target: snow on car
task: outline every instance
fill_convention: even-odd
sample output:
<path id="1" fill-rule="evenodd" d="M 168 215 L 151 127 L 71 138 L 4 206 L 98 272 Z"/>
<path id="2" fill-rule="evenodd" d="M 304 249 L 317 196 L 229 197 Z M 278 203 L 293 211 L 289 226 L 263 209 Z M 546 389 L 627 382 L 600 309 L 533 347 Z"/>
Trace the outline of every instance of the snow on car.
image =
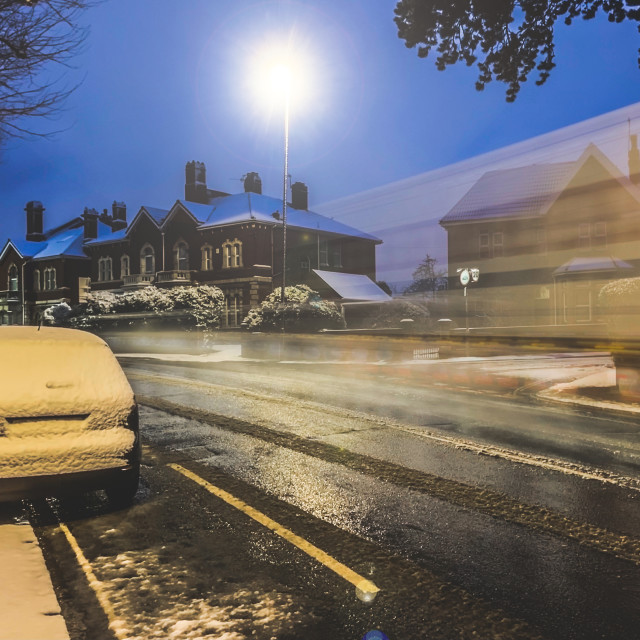
<path id="1" fill-rule="evenodd" d="M 138 411 L 133 392 L 117 360 L 105 342 L 90 333 L 70 329 L 9 326 L 0 329 L 0 500 L 13 500 L 28 497 L 55 495 L 65 492 L 104 489 L 110 500 L 123 504 L 131 501 L 138 487 L 140 460 L 140 447 L 138 429 Z"/>

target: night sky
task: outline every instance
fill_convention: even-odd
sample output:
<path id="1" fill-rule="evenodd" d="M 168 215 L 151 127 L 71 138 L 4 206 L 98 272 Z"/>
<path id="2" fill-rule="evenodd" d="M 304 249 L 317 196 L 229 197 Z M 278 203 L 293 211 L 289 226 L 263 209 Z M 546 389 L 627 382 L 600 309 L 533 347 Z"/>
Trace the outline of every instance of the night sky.
<path id="1" fill-rule="evenodd" d="M 261 86 L 262 67 L 273 44 L 288 44 L 304 72 L 304 89 L 297 90 L 291 112 L 289 171 L 293 180 L 308 183 L 310 207 L 331 214 L 322 204 L 445 166 L 640 102 L 640 73 L 636 62 L 640 36 L 633 24 L 609 24 L 604 16 L 567 27 L 559 25 L 556 32 L 556 67 L 544 87 L 537 87 L 532 76 L 513 105 L 505 101 L 505 85 L 495 81 L 482 92 L 475 91 L 476 70 L 460 65 L 439 73 L 432 59 L 421 59 L 397 37 L 391 0 L 253 1 L 229 0 L 106 0 L 83 15 L 90 29 L 85 50 L 76 60 L 76 68 L 67 72 L 65 83 L 82 82 L 57 120 L 29 123 L 43 131 L 61 131 L 50 139 L 10 140 L 0 156 L 0 241 L 24 235 L 24 204 L 31 199 L 44 202 L 46 228 L 81 214 L 85 206 L 109 210 L 114 199 L 126 201 L 130 221 L 142 204 L 168 209 L 184 192 L 184 166 L 189 159 L 206 162 L 208 187 L 236 193 L 242 189 L 240 178 L 250 170 L 261 173 L 264 194 L 280 196 L 282 187 L 283 113 Z M 373 232 L 385 226 L 361 216 L 343 221 Z"/>

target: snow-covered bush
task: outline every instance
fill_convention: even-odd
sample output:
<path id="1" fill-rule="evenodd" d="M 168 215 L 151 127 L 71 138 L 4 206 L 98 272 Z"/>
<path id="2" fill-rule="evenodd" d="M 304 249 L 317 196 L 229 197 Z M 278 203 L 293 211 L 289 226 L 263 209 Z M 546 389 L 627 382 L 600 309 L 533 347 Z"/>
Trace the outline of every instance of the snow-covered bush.
<path id="1" fill-rule="evenodd" d="M 377 329 L 384 328 L 401 328 L 403 320 L 412 320 L 412 329 L 419 330 L 423 330 L 427 328 L 429 319 L 429 311 L 425 304 L 420 306 L 401 299 L 392 299 L 379 305 L 377 313 L 370 318 L 370 326 Z"/>
<path id="2" fill-rule="evenodd" d="M 42 319 L 44 324 L 51 325 L 63 324 L 70 315 L 72 310 L 68 304 L 63 302 L 47 308 L 43 313 Z"/>
<path id="3" fill-rule="evenodd" d="M 153 286 L 148 286 L 136 291 L 119 294 L 108 292 L 96 292 L 88 295 L 86 301 L 72 309 L 67 319 L 69 325 L 81 328 L 89 328 L 103 325 L 105 319 L 116 314 L 140 314 L 140 321 L 150 318 L 162 318 L 164 312 L 175 311 L 184 311 L 183 315 L 173 320 L 179 323 L 185 322 L 203 328 L 218 328 L 224 308 L 224 295 L 218 287 L 204 286 L 180 287 L 169 289 L 160 289 Z M 128 317 L 128 323 L 137 322 L 136 318 Z"/>
<path id="4" fill-rule="evenodd" d="M 167 290 L 168 299 L 174 310 L 186 310 L 195 318 L 197 327 L 219 328 L 220 318 L 224 310 L 225 303 L 224 294 L 219 288 L 206 285 L 194 287 L 179 287 Z"/>
<path id="5" fill-rule="evenodd" d="M 284 328 L 289 332 L 314 332 L 323 329 L 339 329 L 345 326 L 344 319 L 339 309 L 335 303 L 323 300 L 318 293 L 306 285 L 293 285 L 285 288 L 285 305 L 281 304 L 281 288 L 275 289 L 258 307 L 251 309 L 243 322 L 250 330 L 269 331 L 280 331 Z"/>
<path id="6" fill-rule="evenodd" d="M 601 318 L 607 321 L 614 332 L 625 334 L 632 333 L 637 336 L 637 329 L 640 324 L 640 277 L 626 278 L 613 281 L 603 286 L 598 295 L 598 305 Z"/>

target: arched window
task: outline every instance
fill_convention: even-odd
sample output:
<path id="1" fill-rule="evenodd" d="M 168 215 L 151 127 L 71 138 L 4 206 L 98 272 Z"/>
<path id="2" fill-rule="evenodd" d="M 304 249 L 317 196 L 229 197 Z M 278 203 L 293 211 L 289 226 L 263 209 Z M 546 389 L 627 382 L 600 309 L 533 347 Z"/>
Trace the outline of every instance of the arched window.
<path id="1" fill-rule="evenodd" d="M 223 245 L 223 267 L 225 268 L 242 267 L 242 244 L 236 237 L 233 241 L 227 240 Z"/>
<path id="2" fill-rule="evenodd" d="M 13 292 L 18 291 L 18 269 L 16 265 L 12 264 L 9 268 L 8 275 L 8 290 Z"/>
<path id="3" fill-rule="evenodd" d="M 213 251 L 211 245 L 204 245 L 201 250 L 202 256 L 202 265 L 201 267 L 203 271 L 208 271 L 213 269 L 213 264 L 212 259 Z"/>
<path id="4" fill-rule="evenodd" d="M 120 261 L 120 277 L 123 278 L 130 275 L 130 259 L 128 255 L 122 255 Z"/>
<path id="5" fill-rule="evenodd" d="M 149 244 L 147 244 L 142 248 L 140 256 L 141 262 L 140 270 L 141 274 L 153 274 L 155 271 L 155 255 L 153 247 Z"/>
<path id="6" fill-rule="evenodd" d="M 113 279 L 112 274 L 112 257 L 101 257 L 98 261 L 98 281 L 110 281 Z"/>
<path id="7" fill-rule="evenodd" d="M 184 271 L 189 270 L 189 253 L 188 246 L 185 241 L 179 240 L 174 246 L 173 252 L 174 256 L 174 269 Z"/>
<path id="8" fill-rule="evenodd" d="M 33 286 L 35 291 L 40 291 L 41 289 L 41 282 L 40 271 L 39 269 L 35 269 L 33 273 Z"/>
<path id="9" fill-rule="evenodd" d="M 50 267 L 45 269 L 44 274 L 44 289 L 49 291 L 57 289 L 56 276 L 56 268 Z"/>

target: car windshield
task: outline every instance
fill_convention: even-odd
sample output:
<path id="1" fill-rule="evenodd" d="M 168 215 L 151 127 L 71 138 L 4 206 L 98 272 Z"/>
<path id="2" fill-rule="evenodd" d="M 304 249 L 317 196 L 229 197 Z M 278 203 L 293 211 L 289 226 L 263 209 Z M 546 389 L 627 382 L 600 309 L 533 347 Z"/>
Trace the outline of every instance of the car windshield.
<path id="1" fill-rule="evenodd" d="M 8 638 L 147 639 L 349 638 L 370 640 L 475 638 L 636 639 L 639 631 L 640 351 L 640 11 L 637 0 L 393 0 L 246 0 L 242 2 L 155 0 L 0 0 L 0 604 Z"/>

